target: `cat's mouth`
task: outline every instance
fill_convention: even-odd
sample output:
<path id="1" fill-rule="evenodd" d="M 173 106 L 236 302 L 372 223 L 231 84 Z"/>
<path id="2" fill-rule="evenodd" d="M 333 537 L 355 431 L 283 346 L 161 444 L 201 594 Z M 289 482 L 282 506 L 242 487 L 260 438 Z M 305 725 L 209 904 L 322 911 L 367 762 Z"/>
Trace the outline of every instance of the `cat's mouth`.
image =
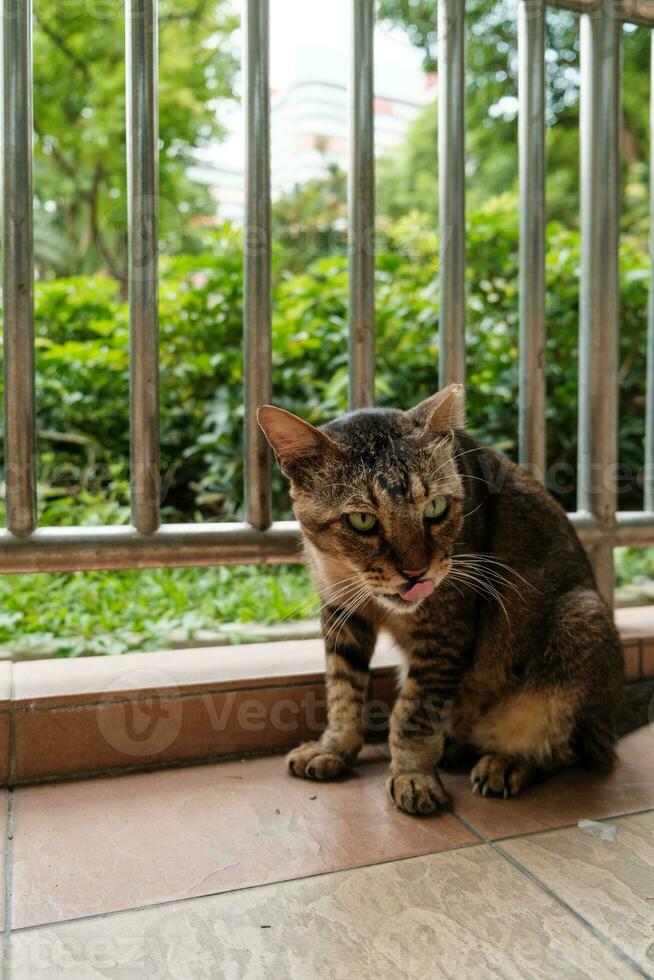
<path id="1" fill-rule="evenodd" d="M 407 584 L 406 587 L 395 593 L 378 593 L 377 597 L 383 604 L 384 600 L 398 610 L 403 610 L 407 612 L 432 595 L 438 586 L 447 575 L 451 567 L 451 561 L 447 560 L 443 565 L 432 577 L 425 577 Z"/>
<path id="2" fill-rule="evenodd" d="M 429 596 L 434 592 L 435 586 L 432 580 L 426 579 L 422 579 L 413 584 L 408 588 L 398 593 L 397 594 L 401 600 L 408 602 L 421 601 Z"/>
<path id="3" fill-rule="evenodd" d="M 435 583 L 430 579 L 423 579 L 412 583 L 404 589 L 395 593 L 384 593 L 378 594 L 378 598 L 392 602 L 396 607 L 407 609 L 419 603 L 430 596 L 435 590 Z"/>

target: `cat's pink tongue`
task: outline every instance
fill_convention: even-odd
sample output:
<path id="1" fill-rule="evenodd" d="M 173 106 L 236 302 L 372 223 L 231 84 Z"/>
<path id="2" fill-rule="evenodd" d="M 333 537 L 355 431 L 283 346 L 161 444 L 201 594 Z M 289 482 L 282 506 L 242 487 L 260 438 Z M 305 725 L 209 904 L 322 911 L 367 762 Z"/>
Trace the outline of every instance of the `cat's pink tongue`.
<path id="1" fill-rule="evenodd" d="M 432 594 L 434 590 L 434 584 L 430 581 L 422 581 L 417 583 L 406 591 L 399 593 L 401 598 L 406 601 L 417 601 L 426 598 Z"/>

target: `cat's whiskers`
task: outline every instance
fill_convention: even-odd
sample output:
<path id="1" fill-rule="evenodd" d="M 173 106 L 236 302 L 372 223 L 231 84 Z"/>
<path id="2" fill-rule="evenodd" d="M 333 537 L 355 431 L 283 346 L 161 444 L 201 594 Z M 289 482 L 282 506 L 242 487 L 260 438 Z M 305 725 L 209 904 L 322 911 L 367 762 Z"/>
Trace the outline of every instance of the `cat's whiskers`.
<path id="1" fill-rule="evenodd" d="M 512 588 L 517 590 L 517 585 L 500 572 L 486 564 L 479 562 L 472 558 L 459 558 L 459 556 L 455 556 L 452 560 L 455 566 L 473 569 L 479 572 L 484 572 L 485 574 L 503 582 Z"/>
<path id="2" fill-rule="evenodd" d="M 337 599 L 341 604 L 337 608 L 331 611 L 329 616 L 323 625 L 323 636 L 327 636 L 331 627 L 339 616 L 349 607 L 346 604 L 352 603 L 361 589 L 368 589 L 368 587 L 363 585 L 360 580 L 346 589 Z"/>
<path id="3" fill-rule="evenodd" d="M 330 609 L 329 614 L 323 624 L 322 629 L 323 636 L 327 636 L 339 617 L 346 611 L 357 596 L 362 586 L 358 585 L 352 588 L 348 593 L 339 598 L 339 604 L 335 609 Z"/>
<path id="4" fill-rule="evenodd" d="M 463 514 L 462 517 L 465 518 L 463 519 L 468 518 L 478 511 L 483 505 L 484 501 L 482 500 L 473 510 Z"/>
<path id="5" fill-rule="evenodd" d="M 457 580 L 463 584 L 467 584 L 475 591 L 485 593 L 495 599 L 502 610 L 508 624 L 510 625 L 510 620 L 503 600 L 497 589 L 488 580 L 475 575 L 473 570 L 457 568 L 450 571 L 448 576 L 452 581 Z"/>
<path id="6" fill-rule="evenodd" d="M 317 589 L 316 594 L 310 596 L 302 601 L 291 609 L 287 615 L 279 621 L 279 625 L 282 625 L 297 617 L 296 614 L 307 607 L 310 609 L 312 604 L 330 602 L 337 598 L 337 595 L 331 596 L 324 598 L 323 593 L 330 589 L 337 589 L 337 587 L 344 587 L 344 583 L 349 583 L 359 579 L 358 573 L 355 573 L 327 586 L 322 589 Z"/>
<path id="7" fill-rule="evenodd" d="M 488 580 L 495 585 L 503 585 L 512 590 L 521 601 L 526 602 L 525 598 L 519 588 L 512 582 L 500 573 L 494 570 L 484 566 L 480 566 L 471 561 L 465 561 L 458 563 L 453 563 L 453 567 L 458 570 L 462 569 L 471 573 L 475 573 L 479 577 Z"/>
<path id="8" fill-rule="evenodd" d="M 489 481 L 482 477 L 475 475 L 467 473 L 460 473 L 459 476 L 462 479 L 467 479 L 476 481 L 481 482 L 485 484 L 490 487 L 494 485 Z"/>
<path id="9" fill-rule="evenodd" d="M 323 629 L 323 637 L 326 642 L 331 640 L 335 637 L 333 645 L 335 647 L 338 636 L 335 636 L 337 630 L 340 636 L 340 631 L 347 620 L 360 604 L 360 600 L 368 598 L 367 590 L 362 589 L 351 597 L 349 601 L 350 605 L 339 608 L 329 622 L 326 628 Z"/>
<path id="10" fill-rule="evenodd" d="M 346 613 L 342 619 L 338 627 L 338 631 L 333 642 L 334 649 L 336 649 L 342 631 L 349 618 L 366 602 L 373 596 L 372 590 L 367 586 L 363 586 L 362 591 L 353 601 L 353 605 L 346 609 Z"/>
<path id="11" fill-rule="evenodd" d="M 494 555 L 488 555 L 481 553 L 474 553 L 470 554 L 464 553 L 453 557 L 460 559 L 472 559 L 477 562 L 480 562 L 499 567 L 510 573 L 520 580 L 525 586 L 535 592 L 538 591 L 535 586 L 522 576 L 515 568 L 500 560 L 498 556 Z"/>
<path id="12" fill-rule="evenodd" d="M 473 452 L 479 452 L 483 447 L 474 447 L 473 448 L 451 456 L 438 466 L 434 472 L 430 475 L 432 479 L 450 463 L 454 463 L 463 457 Z"/>

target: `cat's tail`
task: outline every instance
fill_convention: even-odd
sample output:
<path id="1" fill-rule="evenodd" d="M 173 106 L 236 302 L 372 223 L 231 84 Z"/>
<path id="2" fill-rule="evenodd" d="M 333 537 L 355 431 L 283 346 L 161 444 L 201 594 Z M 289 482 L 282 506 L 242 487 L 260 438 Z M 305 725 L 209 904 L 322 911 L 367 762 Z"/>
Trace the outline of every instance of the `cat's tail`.
<path id="1" fill-rule="evenodd" d="M 627 683 L 623 689 L 623 699 L 616 716 L 616 726 L 618 736 L 623 736 L 634 730 L 649 724 L 654 725 L 654 678 Z"/>

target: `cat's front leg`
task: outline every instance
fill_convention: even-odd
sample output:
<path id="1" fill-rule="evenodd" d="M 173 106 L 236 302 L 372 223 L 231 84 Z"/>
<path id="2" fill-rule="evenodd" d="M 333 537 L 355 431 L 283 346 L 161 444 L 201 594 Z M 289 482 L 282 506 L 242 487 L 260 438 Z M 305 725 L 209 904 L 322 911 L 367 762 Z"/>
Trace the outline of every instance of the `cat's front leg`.
<path id="1" fill-rule="evenodd" d="M 287 757 L 288 770 L 295 776 L 313 779 L 330 779 L 340 776 L 354 763 L 363 743 L 363 710 L 367 694 L 369 678 L 369 666 L 376 640 L 376 629 L 362 614 L 349 612 L 345 607 L 325 606 L 321 614 L 326 656 L 326 689 L 328 725 L 319 740 L 305 743 L 290 752 Z"/>
<path id="2" fill-rule="evenodd" d="M 394 804 L 408 813 L 426 815 L 448 805 L 448 797 L 435 768 L 444 753 L 445 739 L 444 724 L 466 664 L 457 651 L 424 657 L 419 655 L 411 658 L 407 677 L 400 691 L 390 719 L 389 745 L 391 756 L 390 775 L 387 781 L 387 791 Z"/>

